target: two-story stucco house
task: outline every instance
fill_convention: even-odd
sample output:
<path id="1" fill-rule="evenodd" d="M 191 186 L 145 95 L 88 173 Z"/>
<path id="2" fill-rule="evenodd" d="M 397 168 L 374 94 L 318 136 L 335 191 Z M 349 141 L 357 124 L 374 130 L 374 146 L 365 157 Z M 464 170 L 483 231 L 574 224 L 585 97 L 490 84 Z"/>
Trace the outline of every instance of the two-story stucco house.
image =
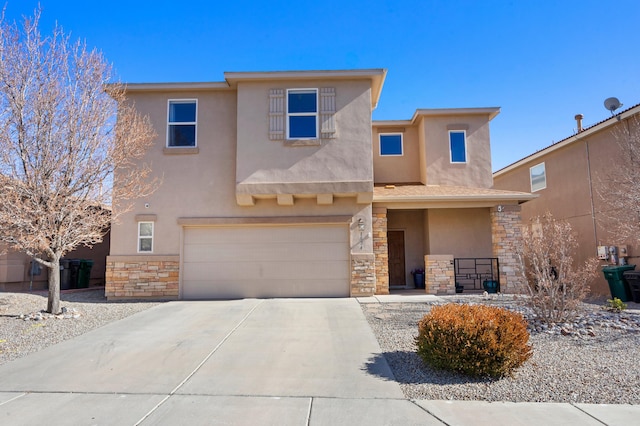
<path id="1" fill-rule="evenodd" d="M 622 239 L 616 234 L 615 217 L 625 220 L 638 220 L 627 211 L 612 211 L 604 194 L 608 176 L 613 168 L 622 166 L 621 156 L 629 154 L 623 150 L 618 139 L 623 135 L 639 133 L 640 105 L 636 105 L 586 128 L 582 127 L 582 115 L 576 115 L 577 124 L 576 133 L 497 171 L 494 175 L 494 187 L 505 190 L 531 191 L 540 197 L 522 206 L 523 223 L 528 223 L 531 218 L 550 212 L 555 218 L 565 220 L 571 225 L 577 236 L 578 247 L 573 255 L 576 266 L 582 265 L 584 261 L 597 255 L 597 247 L 605 248 L 600 264 L 618 263 L 621 256 L 627 263 L 638 264 L 639 249 L 636 238 Z M 591 294 L 596 295 L 609 295 L 610 290 L 603 274 L 599 273 L 591 286 Z M 618 253 L 613 257 L 609 256 L 608 249 L 616 246 Z"/>
<path id="2" fill-rule="evenodd" d="M 196 83 L 129 84 L 128 95 L 141 113 L 149 115 L 158 135 L 146 158 L 164 183 L 152 196 L 138 200 L 133 209 L 112 227 L 110 255 L 107 260 L 106 294 L 110 299 L 131 297 L 204 298 L 356 296 L 388 293 L 390 286 L 413 287 L 412 268 L 427 268 L 426 291 L 430 293 L 454 293 L 454 258 L 497 258 L 500 263 L 499 277 L 503 291 L 516 291 L 521 282 L 519 264 L 509 247 L 519 243 L 520 203 L 532 198 L 530 193 L 494 190 L 491 173 L 489 123 L 499 112 L 498 108 L 418 110 L 410 120 L 372 122 L 372 111 L 377 105 L 386 74 L 384 69 L 359 70 L 225 73 L 224 82 Z"/>

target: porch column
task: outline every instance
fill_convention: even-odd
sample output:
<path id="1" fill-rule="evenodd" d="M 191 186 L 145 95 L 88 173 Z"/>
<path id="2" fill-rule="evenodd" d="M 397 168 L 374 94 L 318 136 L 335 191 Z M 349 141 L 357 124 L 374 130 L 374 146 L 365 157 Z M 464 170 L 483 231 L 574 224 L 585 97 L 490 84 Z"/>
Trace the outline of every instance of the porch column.
<path id="1" fill-rule="evenodd" d="M 373 249 L 375 260 L 376 288 L 376 294 L 389 294 L 389 280 L 388 257 L 387 221 L 387 209 L 383 207 L 374 207 L 372 211 Z"/>
<path id="2" fill-rule="evenodd" d="M 521 209 L 520 205 L 504 205 L 492 207 L 490 210 L 492 237 L 492 248 L 493 256 L 499 259 L 500 277 L 500 284 L 501 292 L 506 293 L 523 293 L 525 284 L 523 273 L 524 268 L 515 251 L 516 247 L 522 247 L 523 242 L 521 216 Z"/>
<path id="3" fill-rule="evenodd" d="M 427 294 L 440 295 L 455 294 L 455 283 L 454 260 L 454 255 L 425 255 L 425 290 Z"/>

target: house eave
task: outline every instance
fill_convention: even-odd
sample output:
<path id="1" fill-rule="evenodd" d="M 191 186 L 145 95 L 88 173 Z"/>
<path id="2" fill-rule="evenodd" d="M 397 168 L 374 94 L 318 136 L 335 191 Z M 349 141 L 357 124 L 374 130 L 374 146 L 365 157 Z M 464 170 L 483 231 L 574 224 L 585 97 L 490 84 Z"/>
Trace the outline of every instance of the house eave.
<path id="1" fill-rule="evenodd" d="M 417 109 L 412 117 L 411 122 L 414 123 L 421 117 L 457 116 L 476 115 L 488 115 L 489 121 L 496 117 L 500 112 L 500 107 L 479 107 L 477 108 L 449 108 L 427 109 Z"/>
<path id="2" fill-rule="evenodd" d="M 537 160 L 546 155 L 590 136 L 595 133 L 602 131 L 616 124 L 621 120 L 627 119 L 637 114 L 640 114 L 640 105 L 637 105 L 617 115 L 609 118 L 580 132 L 553 144 L 534 153 L 493 173 L 494 178 L 507 173 L 523 165 Z"/>
<path id="3" fill-rule="evenodd" d="M 191 91 L 214 90 L 230 90 L 231 88 L 227 82 L 171 82 L 169 83 L 127 83 L 125 86 L 127 92 L 146 92 L 169 91 Z"/>
<path id="4" fill-rule="evenodd" d="M 336 79 L 340 80 L 351 79 L 371 79 L 371 100 L 372 110 L 377 107 L 384 82 L 387 73 L 387 69 L 381 68 L 373 69 L 332 70 L 279 71 L 249 72 L 224 72 L 225 79 L 231 87 L 236 87 L 239 81 L 267 81 L 290 80 L 310 80 L 327 79 L 331 80 Z"/>
<path id="5" fill-rule="evenodd" d="M 503 195 L 499 196 L 491 195 L 445 196 L 447 195 L 431 196 L 384 196 L 374 195 L 373 200 L 373 204 L 381 204 L 395 206 L 406 206 L 403 208 L 411 208 L 419 205 L 425 207 L 438 207 L 442 208 L 449 207 L 487 207 L 496 206 L 500 204 L 521 204 L 539 197 L 537 194 L 514 194 L 512 195 Z"/>

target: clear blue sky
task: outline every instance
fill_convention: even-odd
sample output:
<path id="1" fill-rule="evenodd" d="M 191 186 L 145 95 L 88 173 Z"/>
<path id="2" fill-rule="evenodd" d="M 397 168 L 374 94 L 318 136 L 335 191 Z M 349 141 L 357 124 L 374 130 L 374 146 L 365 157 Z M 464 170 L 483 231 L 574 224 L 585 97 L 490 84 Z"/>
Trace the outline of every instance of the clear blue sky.
<path id="1" fill-rule="evenodd" d="M 616 95 L 624 105 L 622 109 L 640 103 L 640 0 L 490 0 L 478 1 L 440 0 L 404 1 L 400 0 L 338 1 L 219 1 L 111 0 L 107 1 L 39 0 L 43 10 L 41 28 L 47 33 L 56 20 L 66 31 L 103 51 L 123 82 L 222 81 L 224 71 L 388 68 L 388 74 L 374 119 L 409 119 L 416 108 L 438 108 L 500 106 L 503 112 L 490 124 L 494 171 L 574 133 L 574 114 L 583 113 L 585 125 L 593 124 L 611 115 L 603 106 L 604 99 Z M 13 20 L 32 13 L 38 0 L 8 0 L 5 19 Z"/>

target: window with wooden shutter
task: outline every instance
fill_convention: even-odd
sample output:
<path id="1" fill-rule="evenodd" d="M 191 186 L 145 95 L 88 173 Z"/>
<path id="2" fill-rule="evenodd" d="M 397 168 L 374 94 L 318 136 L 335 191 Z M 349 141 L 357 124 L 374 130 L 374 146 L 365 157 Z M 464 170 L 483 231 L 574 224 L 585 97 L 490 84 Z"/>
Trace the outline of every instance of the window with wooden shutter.
<path id="1" fill-rule="evenodd" d="M 308 145 L 312 142 L 303 143 L 303 139 L 312 139 L 319 143 L 321 139 L 331 139 L 336 138 L 336 128 L 335 117 L 336 111 L 335 88 L 322 88 L 318 89 L 270 89 L 269 94 L 269 140 L 280 140 L 293 139 L 291 146 Z M 294 111 L 290 111 L 286 94 L 302 97 L 310 97 L 314 92 L 318 98 L 315 111 L 298 111 L 300 105 L 294 105 Z M 308 127 L 315 127 L 319 133 L 314 135 L 304 131 Z M 302 102 L 303 106 L 307 104 L 302 98 L 298 103 Z M 316 124 L 312 126 L 311 120 L 315 120 Z M 292 124 L 292 120 L 294 129 L 292 133 Z M 302 131 L 302 136 L 298 135 Z"/>
<path id="2" fill-rule="evenodd" d="M 271 89 L 269 93 L 269 136 L 270 140 L 283 140 L 285 135 L 284 116 L 284 89 Z"/>
<path id="3" fill-rule="evenodd" d="M 321 131 L 321 139 L 336 138 L 335 113 L 336 113 L 335 96 L 335 88 L 320 88 L 320 109 Z"/>

